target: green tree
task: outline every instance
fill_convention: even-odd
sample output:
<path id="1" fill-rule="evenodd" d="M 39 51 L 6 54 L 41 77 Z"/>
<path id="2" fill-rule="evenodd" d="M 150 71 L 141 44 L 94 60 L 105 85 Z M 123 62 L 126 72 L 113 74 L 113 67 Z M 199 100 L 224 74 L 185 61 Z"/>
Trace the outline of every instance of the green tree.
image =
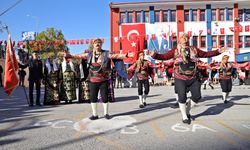
<path id="1" fill-rule="evenodd" d="M 68 48 L 65 42 L 64 36 L 61 30 L 58 30 L 54 28 L 47 28 L 46 30 L 41 32 L 37 34 L 36 39 L 37 40 L 33 41 L 26 42 L 26 45 L 30 52 L 37 51 L 39 51 L 41 55 L 41 58 L 44 59 L 50 57 L 61 57 L 62 52 L 66 50 L 67 52 L 68 50 Z"/>

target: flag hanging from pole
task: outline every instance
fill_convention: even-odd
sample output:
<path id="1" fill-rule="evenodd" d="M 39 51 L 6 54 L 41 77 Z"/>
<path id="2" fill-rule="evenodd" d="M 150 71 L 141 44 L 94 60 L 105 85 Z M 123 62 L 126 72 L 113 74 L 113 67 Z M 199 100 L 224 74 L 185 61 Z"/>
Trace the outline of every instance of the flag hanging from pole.
<path id="1" fill-rule="evenodd" d="M 10 34 L 8 34 L 8 39 L 6 49 L 5 69 L 4 85 L 4 89 L 6 93 L 6 94 L 10 95 L 14 90 L 18 84 L 19 80 L 18 81 L 17 73 L 16 73 L 18 70 L 19 69 L 17 60 L 16 59 L 13 47 L 10 36 Z"/>

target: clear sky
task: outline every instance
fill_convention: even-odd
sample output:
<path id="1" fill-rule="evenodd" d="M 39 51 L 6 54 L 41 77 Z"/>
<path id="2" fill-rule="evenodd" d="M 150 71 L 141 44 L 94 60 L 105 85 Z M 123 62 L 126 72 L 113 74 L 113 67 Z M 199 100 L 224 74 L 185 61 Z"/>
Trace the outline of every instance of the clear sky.
<path id="1" fill-rule="evenodd" d="M 24 31 L 38 31 L 40 32 L 46 30 L 46 28 L 53 27 L 57 29 L 61 30 L 64 35 L 66 40 L 76 39 L 80 39 L 95 38 L 100 37 L 105 39 L 103 49 L 110 49 L 110 15 L 109 2 L 134 2 L 139 0 L 76 0 L 22 0 L 19 4 L 6 13 L 0 17 L 0 21 L 8 26 L 11 34 L 12 40 L 18 41 L 22 40 L 21 33 Z M 0 14 L 12 5 L 16 3 L 19 0 L 0 0 Z M 70 46 L 70 52 L 74 54 L 81 53 L 83 49 L 87 49 L 87 44 L 82 45 Z M 0 40 L 7 40 L 7 32 L 3 33 L 0 33 Z"/>

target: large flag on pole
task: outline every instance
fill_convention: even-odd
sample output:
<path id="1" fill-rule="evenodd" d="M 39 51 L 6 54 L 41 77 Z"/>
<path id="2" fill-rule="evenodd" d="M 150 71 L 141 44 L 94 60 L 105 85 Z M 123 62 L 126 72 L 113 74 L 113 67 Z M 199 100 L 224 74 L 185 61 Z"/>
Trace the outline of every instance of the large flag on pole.
<path id="1" fill-rule="evenodd" d="M 4 89 L 7 94 L 10 95 L 14 90 L 18 84 L 19 81 L 18 80 L 17 73 L 18 69 L 19 69 L 17 60 L 16 59 L 13 47 L 11 40 L 10 34 L 8 34 L 8 39 L 6 49 L 5 69 L 4 85 Z"/>

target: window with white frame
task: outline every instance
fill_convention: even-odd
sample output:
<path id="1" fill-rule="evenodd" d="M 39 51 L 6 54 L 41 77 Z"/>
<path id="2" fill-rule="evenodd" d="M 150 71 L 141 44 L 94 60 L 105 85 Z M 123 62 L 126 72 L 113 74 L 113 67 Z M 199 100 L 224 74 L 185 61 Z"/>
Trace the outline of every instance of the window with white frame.
<path id="1" fill-rule="evenodd" d="M 249 48 L 250 46 L 250 36 L 246 36 L 246 48 Z"/>
<path id="2" fill-rule="evenodd" d="M 225 19 L 224 15 L 225 17 L 225 14 L 224 9 L 220 9 L 219 11 L 220 21 L 224 21 Z"/>
<path id="3" fill-rule="evenodd" d="M 132 23 L 133 21 L 133 12 L 128 12 L 128 23 Z"/>
<path id="4" fill-rule="evenodd" d="M 201 36 L 201 47 L 204 48 L 206 47 L 206 36 Z"/>
<path id="5" fill-rule="evenodd" d="M 121 12 L 120 15 L 120 23 L 126 23 L 126 13 L 125 12 Z"/>
<path id="6" fill-rule="evenodd" d="M 137 11 L 136 14 L 136 22 L 139 23 L 141 22 L 141 12 Z"/>
<path id="7" fill-rule="evenodd" d="M 168 11 L 164 10 L 166 11 L 163 11 L 163 22 L 167 22 L 168 20 Z"/>
<path id="8" fill-rule="evenodd" d="M 219 36 L 220 38 L 219 45 L 220 47 L 224 47 L 225 43 L 225 35 L 221 35 Z"/>
<path id="9" fill-rule="evenodd" d="M 198 44 L 198 36 L 193 36 L 192 39 L 193 46 L 196 46 L 197 48 Z"/>
<path id="10" fill-rule="evenodd" d="M 212 46 L 213 48 L 217 47 L 217 36 L 215 35 L 213 36 L 212 37 Z"/>
<path id="11" fill-rule="evenodd" d="M 227 47 L 232 48 L 233 46 L 233 35 L 228 35 L 228 41 L 227 45 L 228 43 Z"/>
<path id="12" fill-rule="evenodd" d="M 155 11 L 154 14 L 155 22 L 160 22 L 160 11 Z"/>

